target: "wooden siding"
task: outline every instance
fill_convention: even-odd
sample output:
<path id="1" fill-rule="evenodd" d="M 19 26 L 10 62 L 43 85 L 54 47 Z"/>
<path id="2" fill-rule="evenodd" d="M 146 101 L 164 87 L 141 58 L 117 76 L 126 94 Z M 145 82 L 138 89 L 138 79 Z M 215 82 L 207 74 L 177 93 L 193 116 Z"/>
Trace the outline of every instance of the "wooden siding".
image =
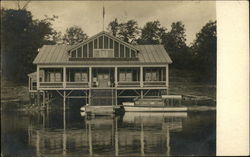
<path id="1" fill-rule="evenodd" d="M 105 34 L 101 34 L 95 38 L 93 38 L 93 39 L 83 43 L 77 47 L 73 48 L 70 51 L 69 49 L 70 59 L 75 58 L 100 58 L 137 58 L 138 49 L 137 51 L 134 47 L 134 45 L 131 49 L 131 46 L 127 46 L 127 44 L 123 44 L 123 42 L 116 40 L 114 40 L 110 37 L 104 33 Z M 87 55 L 88 54 L 92 54 L 93 52 L 93 56 Z M 108 51 L 108 55 L 103 55 L 101 54 L 106 54 Z M 95 42 L 96 44 L 94 45 L 91 43 Z M 115 44 L 115 47 L 112 46 Z M 76 54 L 77 51 L 77 56 Z M 87 48 L 88 46 L 88 50 Z M 83 48 L 83 52 L 82 50 Z"/>

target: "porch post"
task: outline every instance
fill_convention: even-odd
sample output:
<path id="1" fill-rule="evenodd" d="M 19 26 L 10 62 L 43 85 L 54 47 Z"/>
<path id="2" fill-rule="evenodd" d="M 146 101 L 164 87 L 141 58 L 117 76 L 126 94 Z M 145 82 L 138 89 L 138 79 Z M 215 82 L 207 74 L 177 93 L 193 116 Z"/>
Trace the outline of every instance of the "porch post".
<path id="1" fill-rule="evenodd" d="M 63 67 L 63 88 L 66 88 L 66 67 Z"/>
<path id="2" fill-rule="evenodd" d="M 92 84 L 92 67 L 89 67 L 89 88 L 91 88 Z"/>
<path id="3" fill-rule="evenodd" d="M 143 87 L 143 66 L 141 66 L 140 69 L 140 87 Z"/>
<path id="4" fill-rule="evenodd" d="M 115 87 L 117 87 L 118 81 L 118 74 L 117 67 L 115 67 L 115 75 L 114 73 L 115 77 Z"/>
<path id="5" fill-rule="evenodd" d="M 37 90 L 39 90 L 40 86 L 40 79 L 38 78 L 40 78 L 39 74 L 40 76 L 40 68 L 37 64 Z"/>
<path id="6" fill-rule="evenodd" d="M 168 66 L 167 64 L 166 69 L 166 81 L 167 93 L 168 95 L 169 87 L 169 76 L 168 71 L 169 73 Z"/>

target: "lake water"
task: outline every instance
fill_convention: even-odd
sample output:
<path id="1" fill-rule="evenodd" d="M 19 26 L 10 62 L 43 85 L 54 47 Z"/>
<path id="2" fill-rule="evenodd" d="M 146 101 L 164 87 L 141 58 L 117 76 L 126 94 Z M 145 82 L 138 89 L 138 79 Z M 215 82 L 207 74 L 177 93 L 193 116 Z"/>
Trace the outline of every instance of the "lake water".
<path id="1" fill-rule="evenodd" d="M 214 156 L 216 151 L 216 114 L 214 111 L 206 112 L 191 112 L 169 113 L 136 113 L 126 112 L 123 116 L 109 117 L 96 117 L 91 119 L 87 119 L 81 116 L 79 110 L 71 109 L 64 113 L 63 110 L 44 112 L 31 113 L 17 112 L 3 112 L 1 116 L 1 126 L 2 124 L 1 138 L 2 156 L 82 156 L 98 155 L 111 156 L 159 156 L 206 155 L 210 155 Z"/>

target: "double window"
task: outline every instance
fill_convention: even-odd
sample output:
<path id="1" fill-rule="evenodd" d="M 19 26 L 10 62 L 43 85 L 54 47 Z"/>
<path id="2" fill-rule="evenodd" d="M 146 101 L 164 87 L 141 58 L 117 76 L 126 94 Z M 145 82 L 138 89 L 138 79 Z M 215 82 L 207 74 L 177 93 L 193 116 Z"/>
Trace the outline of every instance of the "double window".
<path id="1" fill-rule="evenodd" d="M 62 82 L 62 74 L 59 72 L 48 72 L 47 79 L 46 77 L 46 82 Z"/>
<path id="2" fill-rule="evenodd" d="M 145 81 L 159 81 L 157 78 L 157 73 L 155 72 L 146 72 L 145 75 Z"/>
<path id="3" fill-rule="evenodd" d="M 77 72 L 74 74 L 74 81 L 77 82 L 88 82 L 88 77 L 87 73 Z"/>
<path id="4" fill-rule="evenodd" d="M 132 72 L 120 72 L 119 77 L 119 81 L 124 82 L 128 82 L 132 81 Z"/>

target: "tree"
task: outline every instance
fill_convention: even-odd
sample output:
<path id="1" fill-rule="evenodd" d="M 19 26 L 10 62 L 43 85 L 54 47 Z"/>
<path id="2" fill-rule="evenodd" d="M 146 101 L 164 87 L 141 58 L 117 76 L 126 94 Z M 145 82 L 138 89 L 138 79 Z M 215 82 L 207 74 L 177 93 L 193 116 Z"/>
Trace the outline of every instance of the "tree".
<path id="1" fill-rule="evenodd" d="M 185 42 L 186 42 L 185 26 L 179 21 L 171 24 L 171 30 L 163 35 L 162 37 L 162 41 L 166 49 L 173 61 L 173 67 L 178 68 L 187 68 L 190 66 L 191 62 L 191 54 L 188 47 Z"/>
<path id="2" fill-rule="evenodd" d="M 183 23 L 179 21 L 177 22 L 172 23 L 171 27 L 171 31 L 166 33 L 163 37 L 163 41 L 165 45 L 165 48 L 172 53 L 175 53 L 176 51 L 176 49 L 180 49 L 184 47 L 186 47 L 186 40 L 185 27 Z"/>
<path id="3" fill-rule="evenodd" d="M 86 33 L 84 33 L 84 32 L 80 27 L 76 26 L 71 26 L 73 27 L 70 27 L 66 29 L 66 33 L 64 34 L 63 39 L 64 43 L 70 44 L 71 45 L 79 43 L 87 39 L 88 37 Z"/>
<path id="4" fill-rule="evenodd" d="M 141 34 L 141 38 L 138 39 L 138 43 L 141 44 L 160 44 L 161 42 L 162 36 L 165 34 L 166 28 L 162 27 L 159 21 L 157 20 L 158 21 L 147 22 L 143 28 L 142 27 Z"/>
<path id="5" fill-rule="evenodd" d="M 138 38 L 139 34 L 139 30 L 138 23 L 134 20 L 130 20 L 128 21 L 120 24 L 119 27 L 120 28 L 118 33 L 118 37 L 125 41 L 125 42 L 132 43 Z"/>
<path id="6" fill-rule="evenodd" d="M 137 39 L 139 36 L 140 31 L 138 25 L 137 21 L 133 20 L 128 20 L 128 21 L 123 23 L 119 23 L 117 19 L 114 19 L 116 20 L 110 22 L 108 26 L 109 33 L 110 32 L 111 32 L 113 36 L 117 37 L 124 41 L 128 43 L 134 43 Z"/>
<path id="7" fill-rule="evenodd" d="M 119 24 L 117 18 L 115 18 L 115 20 L 110 22 L 108 25 L 108 29 L 110 33 L 112 33 L 113 36 L 117 37 L 118 35 L 119 28 Z"/>
<path id="8" fill-rule="evenodd" d="M 193 54 L 195 58 L 195 69 L 199 70 L 203 75 L 202 75 L 205 80 L 211 82 L 211 83 L 215 83 L 216 81 L 216 67 L 217 67 L 216 63 L 217 45 L 216 26 L 216 21 L 209 21 L 201 30 L 200 32 L 196 34 L 196 39 L 193 44 L 192 47 Z"/>
<path id="9" fill-rule="evenodd" d="M 19 10 L 11 9 L 7 9 L 1 8 L 1 34 L 2 40 L 1 44 L 2 70 L 2 76 L 6 79 L 14 81 L 27 81 L 27 74 L 34 71 L 36 67 L 32 63 L 34 59 L 38 52 L 38 48 L 40 48 L 43 44 L 48 43 L 54 43 L 50 40 L 50 36 L 52 36 L 55 31 L 52 29 L 51 21 L 55 20 L 55 17 L 49 18 L 48 17 L 42 20 L 34 20 L 32 16 L 31 12 L 24 9 L 17 9 Z"/>

